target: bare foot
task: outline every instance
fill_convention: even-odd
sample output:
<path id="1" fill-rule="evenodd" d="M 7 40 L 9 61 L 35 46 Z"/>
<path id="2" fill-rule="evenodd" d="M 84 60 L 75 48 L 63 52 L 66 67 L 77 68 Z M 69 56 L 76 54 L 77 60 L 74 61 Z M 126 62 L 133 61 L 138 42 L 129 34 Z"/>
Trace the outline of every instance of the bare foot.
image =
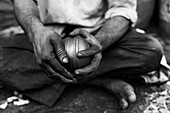
<path id="1" fill-rule="evenodd" d="M 105 88 L 110 92 L 115 95 L 116 95 L 116 96 L 119 100 L 120 106 L 122 109 L 126 109 L 128 107 L 129 103 L 136 101 L 136 95 L 134 91 L 134 88 L 129 84 L 122 80 L 105 79 L 104 79 L 96 79 L 98 80 L 94 80 L 89 83 L 91 84 L 103 87 Z"/>

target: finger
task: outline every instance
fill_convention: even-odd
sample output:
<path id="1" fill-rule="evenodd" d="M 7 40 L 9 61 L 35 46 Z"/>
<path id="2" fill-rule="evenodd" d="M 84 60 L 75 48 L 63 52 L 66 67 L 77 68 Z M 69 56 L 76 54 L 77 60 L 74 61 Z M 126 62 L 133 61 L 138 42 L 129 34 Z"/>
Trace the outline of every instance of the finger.
<path id="1" fill-rule="evenodd" d="M 58 62 L 56 58 L 53 57 L 48 59 L 51 65 L 54 66 L 54 69 L 58 70 L 61 74 L 67 78 L 73 79 L 73 74 L 72 74 L 68 71 Z"/>
<path id="2" fill-rule="evenodd" d="M 89 33 L 85 30 L 81 30 L 79 29 L 77 30 L 76 28 L 75 32 L 78 33 L 80 33 L 78 34 L 85 38 L 88 42 L 89 43 L 92 45 L 95 45 L 98 46 L 101 50 L 102 48 L 100 44 L 94 36 Z"/>
<path id="3" fill-rule="evenodd" d="M 78 83 L 78 82 L 77 78 L 73 78 L 73 83 L 76 83 L 74 84 Z"/>
<path id="4" fill-rule="evenodd" d="M 100 47 L 95 45 L 93 45 L 89 48 L 78 52 L 77 55 L 79 57 L 86 57 L 91 56 L 101 51 Z"/>
<path id="5" fill-rule="evenodd" d="M 75 73 L 81 75 L 86 75 L 96 70 L 97 70 L 98 67 L 100 63 L 100 61 L 102 57 L 101 53 L 99 53 L 95 55 L 93 60 L 92 60 L 91 64 L 81 69 L 79 69 L 75 70 Z"/>
<path id="6" fill-rule="evenodd" d="M 86 31 L 84 30 L 79 29 L 75 29 L 74 31 L 69 34 L 74 35 L 80 35 L 85 38 L 88 42 L 89 43 L 92 45 L 91 47 L 85 50 L 78 52 L 78 56 L 80 57 L 92 55 L 102 50 L 102 47 L 95 37 Z"/>
<path id="7" fill-rule="evenodd" d="M 56 38 L 52 38 L 51 41 L 51 42 L 54 47 L 56 53 L 59 59 L 62 63 L 68 63 L 69 59 L 68 61 L 68 57 L 66 51 L 65 51 L 63 43 L 61 39 Z"/>
<path id="8" fill-rule="evenodd" d="M 74 30 L 70 33 L 68 34 L 71 36 L 79 35 L 80 33 L 80 29 L 76 29 Z"/>
<path id="9" fill-rule="evenodd" d="M 102 46 L 101 45 L 96 38 L 92 35 L 85 31 L 86 32 L 85 35 L 86 33 L 86 38 L 85 38 L 88 42 L 89 43 L 92 45 L 96 45 L 97 46 L 101 49 L 102 49 Z"/>
<path id="10" fill-rule="evenodd" d="M 43 62 L 42 66 L 44 67 L 47 73 L 47 74 L 50 78 L 59 79 L 65 83 L 71 83 L 74 81 L 69 79 L 68 79 L 64 77 L 58 73 L 53 70 L 50 66 L 51 65 L 46 64 L 48 63 Z"/>
<path id="11" fill-rule="evenodd" d="M 95 37 L 89 33 L 85 30 L 77 29 L 74 30 L 74 31 L 69 34 L 72 36 L 79 35 L 86 39 L 91 39 Z M 87 40 L 91 42 L 89 43 L 92 43 L 91 40 Z M 94 41 L 94 40 L 93 39 L 93 41 Z"/>
<path id="12" fill-rule="evenodd" d="M 52 76 L 58 79 L 59 77 L 61 80 L 62 81 L 65 83 L 73 83 L 74 81 L 66 78 L 61 75 L 58 73 L 53 73 Z"/>
<path id="13" fill-rule="evenodd" d="M 74 30 L 74 31 L 69 34 L 72 35 L 79 35 L 86 39 L 87 39 L 88 42 L 93 45 L 95 43 L 97 43 L 97 40 L 94 39 L 96 38 L 85 30 L 77 29 Z"/>

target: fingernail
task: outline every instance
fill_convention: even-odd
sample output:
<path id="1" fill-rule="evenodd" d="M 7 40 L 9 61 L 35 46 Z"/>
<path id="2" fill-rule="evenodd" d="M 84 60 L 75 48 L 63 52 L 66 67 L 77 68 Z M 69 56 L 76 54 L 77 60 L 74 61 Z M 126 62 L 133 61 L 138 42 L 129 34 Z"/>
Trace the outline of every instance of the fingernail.
<path id="1" fill-rule="evenodd" d="M 68 34 L 73 35 L 74 35 L 74 32 L 72 32 Z"/>
<path id="2" fill-rule="evenodd" d="M 65 57 L 61 60 L 65 63 L 68 63 L 68 58 Z"/>
<path id="3" fill-rule="evenodd" d="M 79 71 L 75 71 L 75 74 L 79 74 Z"/>
<path id="4" fill-rule="evenodd" d="M 78 56 L 82 56 L 82 54 L 80 53 L 78 53 Z"/>

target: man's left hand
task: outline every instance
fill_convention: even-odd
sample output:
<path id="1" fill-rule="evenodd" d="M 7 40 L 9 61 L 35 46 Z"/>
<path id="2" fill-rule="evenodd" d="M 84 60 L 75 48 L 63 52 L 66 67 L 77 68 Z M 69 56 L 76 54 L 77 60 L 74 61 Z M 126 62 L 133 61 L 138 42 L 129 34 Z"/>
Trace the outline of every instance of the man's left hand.
<path id="1" fill-rule="evenodd" d="M 94 36 L 87 32 L 87 31 L 79 29 L 75 29 L 74 31 L 69 34 L 72 36 L 74 36 L 79 35 L 86 39 L 87 42 L 91 45 L 90 48 L 89 48 L 85 50 L 83 50 L 77 53 L 77 56 L 80 57 L 87 57 L 94 56 L 93 60 L 91 61 L 90 65 L 87 66 L 83 68 L 75 70 L 75 74 L 79 77 L 84 77 L 86 78 L 85 74 L 86 76 L 87 74 L 87 78 L 89 74 L 90 75 L 93 75 L 89 73 L 91 73 L 98 69 L 98 67 L 102 58 L 102 54 L 101 53 L 102 47 L 101 45 Z M 89 77 L 89 78 L 93 78 L 91 77 Z"/>

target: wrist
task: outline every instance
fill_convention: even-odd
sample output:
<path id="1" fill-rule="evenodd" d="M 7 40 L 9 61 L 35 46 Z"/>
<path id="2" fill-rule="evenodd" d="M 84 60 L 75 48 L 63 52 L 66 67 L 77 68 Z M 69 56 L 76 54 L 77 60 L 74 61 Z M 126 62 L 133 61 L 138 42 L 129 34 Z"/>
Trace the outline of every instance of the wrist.
<path id="1" fill-rule="evenodd" d="M 106 38 L 107 37 L 103 34 L 98 33 L 98 34 L 95 35 L 95 37 L 102 47 L 102 51 L 105 47 L 105 46 L 104 42 Z"/>
<path id="2" fill-rule="evenodd" d="M 36 18 L 32 18 L 30 21 L 30 25 L 29 25 L 27 30 L 26 31 L 27 34 L 30 40 L 34 39 L 35 37 L 36 39 L 36 35 L 42 32 L 43 32 L 43 31 L 45 28 L 41 21 L 40 20 Z"/>

